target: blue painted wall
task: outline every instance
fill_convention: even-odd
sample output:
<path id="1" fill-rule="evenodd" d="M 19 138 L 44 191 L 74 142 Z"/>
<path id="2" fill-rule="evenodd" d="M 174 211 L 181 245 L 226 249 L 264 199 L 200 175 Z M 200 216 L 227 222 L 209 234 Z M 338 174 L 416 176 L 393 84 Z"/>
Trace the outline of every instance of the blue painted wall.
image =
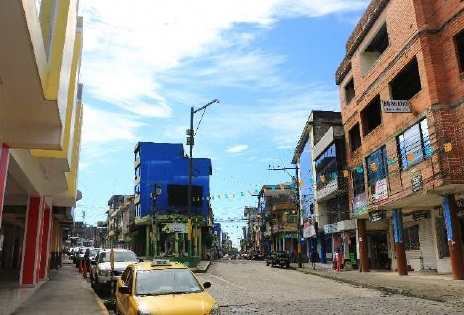
<path id="1" fill-rule="evenodd" d="M 139 142 L 134 151 L 136 160 L 138 151 L 140 158 L 139 170 L 135 169 L 135 177 L 140 176 L 140 184 L 133 189 L 135 194 L 140 193 L 140 206 L 136 207 L 136 215 L 142 217 L 151 214 L 153 210 L 153 202 L 150 194 L 154 191 L 154 185 L 157 184 L 161 186 L 162 194 L 156 198 L 156 212 L 163 214 L 176 214 L 187 215 L 187 205 L 177 206 L 169 205 L 169 201 L 168 185 L 183 185 L 188 186 L 189 177 L 188 175 L 189 159 L 185 156 L 182 144 L 157 143 L 149 142 Z M 192 204 L 191 215 L 208 216 L 209 202 L 208 197 L 210 193 L 209 184 L 209 179 L 212 168 L 210 159 L 202 158 L 193 158 L 192 186 L 200 186 L 204 189 L 201 197 L 203 205 L 199 206 Z"/>

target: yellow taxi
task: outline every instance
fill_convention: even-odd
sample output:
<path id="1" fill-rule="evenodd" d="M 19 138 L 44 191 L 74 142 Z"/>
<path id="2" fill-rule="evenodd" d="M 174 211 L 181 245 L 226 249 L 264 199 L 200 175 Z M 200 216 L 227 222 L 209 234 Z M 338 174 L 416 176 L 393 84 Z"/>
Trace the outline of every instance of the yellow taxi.
<path id="1" fill-rule="evenodd" d="M 221 314 L 218 304 L 215 301 L 204 289 L 211 287 L 211 282 L 200 283 L 199 280 L 190 269 L 183 264 L 162 259 L 156 259 L 150 262 L 133 263 L 129 265 L 117 281 L 116 292 L 116 313 L 127 315 L 145 315 L 152 314 L 175 315 L 201 315 L 210 314 L 212 315 Z"/>

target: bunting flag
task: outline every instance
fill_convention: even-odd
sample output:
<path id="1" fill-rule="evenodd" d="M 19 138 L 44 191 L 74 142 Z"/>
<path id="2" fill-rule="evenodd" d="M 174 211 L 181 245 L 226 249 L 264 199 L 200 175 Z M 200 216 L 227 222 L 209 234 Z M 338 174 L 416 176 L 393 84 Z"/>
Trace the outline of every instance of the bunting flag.
<path id="1" fill-rule="evenodd" d="M 356 169 L 357 173 L 363 173 L 363 167 L 362 166 L 358 166 Z"/>
<path id="2" fill-rule="evenodd" d="M 372 172 L 376 172 L 377 170 L 377 166 L 375 162 L 371 163 L 370 167 Z"/>
<path id="3" fill-rule="evenodd" d="M 452 149 L 452 144 L 450 143 L 445 143 L 444 147 L 444 151 L 446 152 L 450 152 Z"/>
<path id="4" fill-rule="evenodd" d="M 349 177 L 349 173 L 348 170 L 343 170 L 343 176 L 344 178 L 348 178 Z"/>

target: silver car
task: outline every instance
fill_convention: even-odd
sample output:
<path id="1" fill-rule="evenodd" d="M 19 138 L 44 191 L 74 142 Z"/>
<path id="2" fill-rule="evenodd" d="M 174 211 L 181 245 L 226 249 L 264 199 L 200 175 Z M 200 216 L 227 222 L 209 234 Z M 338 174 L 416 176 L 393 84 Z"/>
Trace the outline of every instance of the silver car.
<path id="1" fill-rule="evenodd" d="M 110 259 L 111 249 L 105 249 L 98 252 L 96 259 L 91 262 L 90 279 L 92 288 L 97 292 L 104 288 L 111 288 L 111 280 L 116 281 L 120 277 L 122 273 L 130 263 L 135 263 L 139 261 L 136 255 L 133 251 L 125 249 L 114 249 L 114 271 L 111 270 L 111 263 Z"/>

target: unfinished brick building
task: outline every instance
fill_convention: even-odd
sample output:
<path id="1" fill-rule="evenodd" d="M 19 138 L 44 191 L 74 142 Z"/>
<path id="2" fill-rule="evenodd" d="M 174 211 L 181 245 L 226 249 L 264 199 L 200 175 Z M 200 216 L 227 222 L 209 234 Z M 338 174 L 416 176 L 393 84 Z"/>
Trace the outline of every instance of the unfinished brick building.
<path id="1" fill-rule="evenodd" d="M 436 270 L 440 272 L 453 272 L 453 279 L 464 279 L 463 255 L 464 201 L 464 151 L 464 2 L 457 0 L 373 0 L 347 42 L 345 57 L 336 72 L 336 83 L 339 87 L 342 117 L 346 138 L 350 208 L 357 222 L 361 270 L 366 271 L 381 260 L 386 269 L 397 269 L 400 275 L 406 275 L 409 270 Z"/>

